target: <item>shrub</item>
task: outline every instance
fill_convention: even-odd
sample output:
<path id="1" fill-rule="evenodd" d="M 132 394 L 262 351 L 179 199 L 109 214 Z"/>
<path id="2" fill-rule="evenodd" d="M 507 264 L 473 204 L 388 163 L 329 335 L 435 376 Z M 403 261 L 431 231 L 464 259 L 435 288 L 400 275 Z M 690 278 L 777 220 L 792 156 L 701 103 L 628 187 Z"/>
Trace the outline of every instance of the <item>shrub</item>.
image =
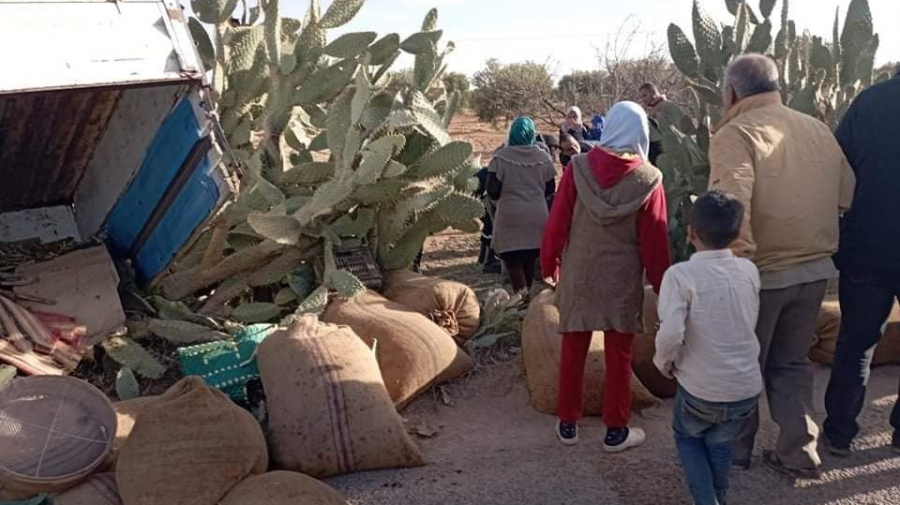
<path id="1" fill-rule="evenodd" d="M 516 116 L 523 115 L 536 116 L 541 112 L 543 100 L 553 93 L 553 80 L 546 65 L 531 62 L 504 64 L 493 58 L 486 63 L 486 68 L 475 74 L 473 81 L 475 89 L 471 97 L 472 106 L 480 120 L 495 123 L 500 119 L 507 123 Z"/>

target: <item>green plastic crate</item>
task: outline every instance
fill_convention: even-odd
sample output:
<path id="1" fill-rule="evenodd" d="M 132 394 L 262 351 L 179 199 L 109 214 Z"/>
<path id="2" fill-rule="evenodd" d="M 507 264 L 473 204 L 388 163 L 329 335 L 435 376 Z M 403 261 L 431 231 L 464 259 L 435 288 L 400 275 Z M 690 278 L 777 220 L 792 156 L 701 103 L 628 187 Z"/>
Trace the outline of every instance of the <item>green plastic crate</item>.
<path id="1" fill-rule="evenodd" d="M 265 338 L 275 331 L 277 325 L 265 324 L 247 326 L 235 335 L 234 339 L 208 343 L 182 348 L 178 350 L 181 367 L 185 376 L 200 376 L 210 386 L 223 392 L 236 402 L 247 402 L 247 383 L 260 377 L 255 351 Z"/>

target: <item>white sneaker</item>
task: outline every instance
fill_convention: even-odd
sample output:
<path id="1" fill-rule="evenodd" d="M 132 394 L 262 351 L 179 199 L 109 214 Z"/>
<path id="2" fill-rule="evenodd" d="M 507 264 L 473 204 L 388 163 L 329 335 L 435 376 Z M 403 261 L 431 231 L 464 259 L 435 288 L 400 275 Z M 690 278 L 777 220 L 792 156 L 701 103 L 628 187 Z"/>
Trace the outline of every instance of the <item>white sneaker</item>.
<path id="1" fill-rule="evenodd" d="M 573 446 L 577 444 L 579 440 L 578 433 L 578 427 L 577 423 L 562 423 L 561 421 L 557 421 L 556 428 L 556 432 L 559 439 L 562 444 L 568 446 Z"/>
<path id="2" fill-rule="evenodd" d="M 641 428 L 629 428 L 629 433 L 625 440 L 621 443 L 617 445 L 607 445 L 604 440 L 604 451 L 610 453 L 619 453 L 641 445 L 646 441 L 646 433 Z"/>

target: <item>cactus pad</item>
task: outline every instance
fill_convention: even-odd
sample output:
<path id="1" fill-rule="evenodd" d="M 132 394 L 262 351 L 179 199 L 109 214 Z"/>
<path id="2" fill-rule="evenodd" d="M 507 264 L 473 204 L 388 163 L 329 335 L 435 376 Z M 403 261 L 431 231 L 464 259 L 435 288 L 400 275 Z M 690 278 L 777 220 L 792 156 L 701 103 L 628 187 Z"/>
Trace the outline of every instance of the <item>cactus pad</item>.
<path id="1" fill-rule="evenodd" d="M 140 396 L 140 390 L 138 382 L 132 370 L 128 366 L 124 366 L 117 372 L 115 385 L 117 398 L 121 401 L 125 401 L 134 399 Z"/>
<path id="2" fill-rule="evenodd" d="M 668 28 L 668 37 L 670 53 L 673 61 L 678 69 L 687 76 L 693 78 L 698 78 L 700 70 L 700 62 L 696 50 L 681 28 L 674 24 L 670 24 Z"/>
<path id="3" fill-rule="evenodd" d="M 337 28 L 344 25 L 354 18 L 363 6 L 365 0 L 335 0 L 329 7 L 326 12 L 322 17 L 321 22 L 321 26 L 328 29 Z"/>
<path id="4" fill-rule="evenodd" d="M 369 46 L 377 38 L 377 34 L 373 32 L 355 32 L 342 35 L 330 43 L 323 49 L 323 53 L 329 56 L 340 58 L 353 58 L 360 55 L 367 50 Z"/>
<path id="5" fill-rule="evenodd" d="M 282 311 L 281 307 L 275 304 L 269 303 L 243 303 L 236 307 L 231 313 L 231 318 L 247 324 L 262 323 L 268 322 L 278 318 Z"/>

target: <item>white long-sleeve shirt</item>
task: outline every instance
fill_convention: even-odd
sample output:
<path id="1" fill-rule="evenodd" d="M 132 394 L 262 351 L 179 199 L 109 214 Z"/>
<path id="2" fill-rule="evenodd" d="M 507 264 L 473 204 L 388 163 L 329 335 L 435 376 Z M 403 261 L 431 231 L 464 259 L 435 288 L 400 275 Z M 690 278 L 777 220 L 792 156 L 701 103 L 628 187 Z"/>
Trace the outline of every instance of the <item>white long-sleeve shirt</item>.
<path id="1" fill-rule="evenodd" d="M 668 270 L 662 283 L 658 311 L 661 324 L 656 339 L 655 365 L 667 376 L 674 376 L 691 395 L 710 402 L 734 402 L 748 399 L 760 394 L 764 386 L 759 363 L 760 347 L 755 331 L 759 310 L 760 275 L 754 264 L 748 260 L 735 257 L 729 249 L 695 253 L 689 261 L 675 265 Z"/>

